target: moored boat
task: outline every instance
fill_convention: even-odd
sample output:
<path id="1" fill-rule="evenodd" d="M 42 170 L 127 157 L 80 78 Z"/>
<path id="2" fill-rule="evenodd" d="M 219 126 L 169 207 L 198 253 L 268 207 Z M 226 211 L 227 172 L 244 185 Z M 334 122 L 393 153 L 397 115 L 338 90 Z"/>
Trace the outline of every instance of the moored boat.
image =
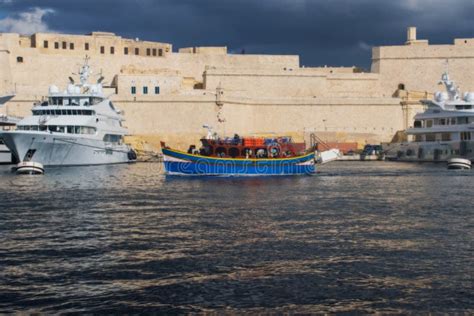
<path id="1" fill-rule="evenodd" d="M 49 93 L 43 102 L 35 103 L 32 110 L 32 115 L 24 118 L 16 124 L 16 130 L 0 131 L 0 137 L 19 162 L 38 162 L 46 167 L 55 166 L 90 165 L 128 163 L 136 160 L 136 155 L 132 148 L 124 142 L 124 136 L 128 135 L 128 131 L 122 124 L 124 120 L 121 111 L 117 109 L 103 91 L 102 76 L 93 84 L 88 83 L 91 72 L 88 62 L 89 58 L 87 56 L 85 62 L 80 70 L 78 83 L 71 77 L 66 89 L 61 92 L 57 86 L 50 86 Z"/>
<path id="2" fill-rule="evenodd" d="M 469 160 L 474 162 L 474 92 L 466 92 L 462 95 L 458 87 L 453 80 L 451 80 L 447 71 L 442 76 L 441 82 L 446 88 L 446 92 L 436 92 L 433 100 L 420 100 L 426 107 L 425 112 L 415 114 L 413 126 L 405 131 L 409 140 L 404 142 L 389 144 L 385 146 L 384 151 L 388 160 L 412 162 L 445 162 L 457 157 Z"/>
<path id="3" fill-rule="evenodd" d="M 202 146 L 198 149 L 192 144 L 186 152 L 168 147 L 164 142 L 161 143 L 165 170 L 169 175 L 231 175 L 236 176 L 251 175 L 255 176 L 262 175 L 298 175 L 313 174 L 315 170 L 315 156 L 314 147 L 306 151 L 304 143 L 294 143 L 290 137 L 262 138 L 248 137 L 241 138 L 237 134 L 232 138 L 219 138 L 209 134 L 208 137 L 201 139 Z"/>

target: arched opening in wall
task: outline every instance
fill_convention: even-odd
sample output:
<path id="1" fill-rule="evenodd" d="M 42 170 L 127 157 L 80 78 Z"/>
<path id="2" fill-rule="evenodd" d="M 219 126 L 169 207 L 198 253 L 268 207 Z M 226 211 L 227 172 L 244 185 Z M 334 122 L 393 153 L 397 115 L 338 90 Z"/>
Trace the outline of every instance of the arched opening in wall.
<path id="1" fill-rule="evenodd" d="M 401 90 L 405 90 L 405 84 L 401 83 L 398 85 L 398 89 Z"/>
<path id="2" fill-rule="evenodd" d="M 219 157 L 224 157 L 227 153 L 226 148 L 222 147 L 218 147 L 217 149 L 216 147 L 215 154 Z"/>
<path id="3" fill-rule="evenodd" d="M 233 158 L 238 157 L 240 152 L 238 148 L 234 147 L 233 147 L 229 149 L 229 156 Z"/>
<path id="4" fill-rule="evenodd" d="M 23 63 L 24 62 L 23 57 L 19 56 L 17 58 L 17 63 Z"/>

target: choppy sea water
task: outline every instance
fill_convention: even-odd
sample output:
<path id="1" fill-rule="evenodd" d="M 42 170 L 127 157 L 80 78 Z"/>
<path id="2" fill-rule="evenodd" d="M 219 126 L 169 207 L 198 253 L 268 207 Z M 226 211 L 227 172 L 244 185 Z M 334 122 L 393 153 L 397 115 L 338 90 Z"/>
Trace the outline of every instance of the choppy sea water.
<path id="1" fill-rule="evenodd" d="M 147 312 L 167 313 L 220 312 L 282 313 L 359 312 L 418 313 L 423 312 L 474 313 L 474 171 L 447 171 L 444 165 L 426 164 L 338 162 L 323 166 L 316 176 L 249 178 L 184 178 L 163 176 L 159 164 L 144 164 L 47 169 L 45 176 L 16 176 L 5 166 L 0 166 L 0 313 L 19 312 L 65 313 L 72 312 L 109 313 L 120 312 L 136 313 Z"/>

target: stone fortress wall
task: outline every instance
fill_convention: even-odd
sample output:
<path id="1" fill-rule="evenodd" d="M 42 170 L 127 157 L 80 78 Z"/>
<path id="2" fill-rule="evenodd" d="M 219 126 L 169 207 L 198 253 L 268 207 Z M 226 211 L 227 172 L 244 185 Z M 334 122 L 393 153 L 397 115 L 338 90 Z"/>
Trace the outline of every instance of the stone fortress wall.
<path id="1" fill-rule="evenodd" d="M 390 141 L 397 132 L 408 127 L 414 114 L 422 109 L 419 99 L 430 95 L 441 88 L 437 85 L 448 58 L 451 76 L 466 90 L 474 90 L 474 39 L 456 39 L 453 45 L 429 45 L 428 40 L 416 40 L 416 29 L 410 27 L 405 45 L 373 48 L 371 73 L 365 73 L 354 67 L 300 67 L 298 56 L 227 54 L 227 47 L 198 47 L 182 48 L 174 53 L 170 44 L 124 39 L 111 33 L 95 32 L 89 35 L 37 34 L 28 37 L 15 34 L 0 34 L 0 93 L 15 91 L 17 96 L 0 110 L 10 115 L 28 115 L 33 102 L 47 93 L 50 84 L 64 88 L 71 73 L 76 73 L 86 55 L 91 57 L 90 63 L 96 76 L 103 75 L 113 102 L 125 112 L 126 124 L 131 132 L 156 145 L 160 138 L 184 149 L 190 142 L 196 142 L 204 133 L 203 124 L 213 125 L 221 134 L 286 134 L 300 137 L 312 132 L 328 141 L 356 141 L 362 144 Z M 225 122 L 218 123 L 218 112 Z"/>

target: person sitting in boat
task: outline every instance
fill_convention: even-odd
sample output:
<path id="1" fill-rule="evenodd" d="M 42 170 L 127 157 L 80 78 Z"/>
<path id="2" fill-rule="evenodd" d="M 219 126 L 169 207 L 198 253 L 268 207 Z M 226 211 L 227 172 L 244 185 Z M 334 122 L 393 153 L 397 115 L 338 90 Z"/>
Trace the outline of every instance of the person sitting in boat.
<path id="1" fill-rule="evenodd" d="M 265 156 L 265 150 L 263 149 L 258 149 L 256 154 L 257 158 L 264 158 Z"/>
<path id="2" fill-rule="evenodd" d="M 234 134 L 233 141 L 233 145 L 239 145 L 240 143 L 240 136 L 238 134 Z"/>
<path id="3" fill-rule="evenodd" d="M 193 154 L 196 148 L 196 146 L 194 145 L 190 145 L 187 152 L 189 154 Z"/>

